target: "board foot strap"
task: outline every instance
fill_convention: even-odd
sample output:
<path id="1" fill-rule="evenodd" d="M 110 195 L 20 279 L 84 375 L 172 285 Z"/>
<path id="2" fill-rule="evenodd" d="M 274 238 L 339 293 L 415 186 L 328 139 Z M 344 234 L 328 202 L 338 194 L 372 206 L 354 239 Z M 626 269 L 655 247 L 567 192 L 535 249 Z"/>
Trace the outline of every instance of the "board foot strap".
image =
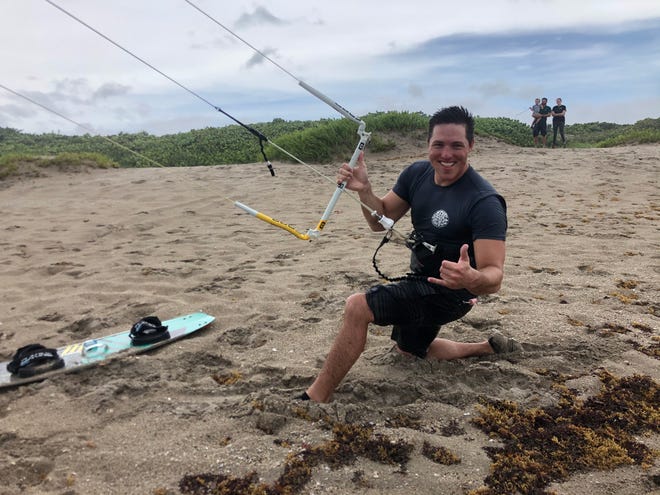
<path id="1" fill-rule="evenodd" d="M 129 335 L 132 345 L 145 345 L 169 339 L 170 335 L 168 331 L 168 327 L 163 325 L 159 318 L 155 316 L 147 316 L 134 324 L 131 329 Z"/>
<path id="2" fill-rule="evenodd" d="M 40 344 L 31 344 L 26 346 L 19 348 L 14 355 L 11 362 L 7 363 L 7 370 L 11 373 L 21 378 L 29 377 L 64 367 L 65 363 L 63 359 L 59 357 L 58 353 L 56 349 L 48 348 Z"/>

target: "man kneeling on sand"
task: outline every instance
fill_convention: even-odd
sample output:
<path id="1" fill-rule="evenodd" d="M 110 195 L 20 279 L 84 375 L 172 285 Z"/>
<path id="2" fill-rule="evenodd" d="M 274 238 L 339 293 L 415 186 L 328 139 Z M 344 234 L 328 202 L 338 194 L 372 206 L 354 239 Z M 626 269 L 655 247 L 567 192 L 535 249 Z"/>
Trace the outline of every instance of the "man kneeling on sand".
<path id="1" fill-rule="evenodd" d="M 501 286 L 505 256 L 506 206 L 504 198 L 469 165 L 468 158 L 474 146 L 474 118 L 465 108 L 455 106 L 442 109 L 430 118 L 428 130 L 428 160 L 413 163 L 402 172 L 393 188 L 380 198 L 372 190 L 363 155 L 354 170 L 344 163 L 337 176 L 338 183 L 346 182 L 346 188 L 357 192 L 361 202 L 377 212 L 396 221 L 410 210 L 417 245 L 412 245 L 411 266 L 413 276 L 401 281 L 373 287 L 366 292 L 351 295 L 346 302 L 343 321 L 321 371 L 313 383 L 298 399 L 327 402 L 365 348 L 368 324 L 393 325 L 392 338 L 401 352 L 423 358 L 444 360 L 521 351 L 519 343 L 498 333 L 483 342 L 463 343 L 437 337 L 441 326 L 462 317 L 471 310 L 476 296 L 495 293 Z M 365 219 L 373 231 L 384 230 L 368 210 L 362 208 Z M 426 246 L 435 246 L 433 252 Z"/>

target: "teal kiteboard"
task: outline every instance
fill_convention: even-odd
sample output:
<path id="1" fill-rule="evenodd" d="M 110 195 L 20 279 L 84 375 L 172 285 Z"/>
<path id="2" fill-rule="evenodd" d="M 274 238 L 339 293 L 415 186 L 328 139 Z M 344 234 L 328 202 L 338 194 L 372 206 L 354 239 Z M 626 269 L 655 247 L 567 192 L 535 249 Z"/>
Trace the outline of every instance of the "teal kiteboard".
<path id="1" fill-rule="evenodd" d="M 45 379 L 54 375 L 93 366 L 111 358 L 144 352 L 165 345 L 182 338 L 205 327 L 214 321 L 215 317 L 199 312 L 163 321 L 162 327 L 167 329 L 158 341 L 146 343 L 141 343 L 131 335 L 135 328 L 110 335 L 67 345 L 56 349 L 42 349 L 46 354 L 50 352 L 53 356 L 48 356 L 53 362 L 51 369 L 28 376 L 15 370 L 11 372 L 8 367 L 12 368 L 12 361 L 0 362 L 0 388 L 12 387 Z M 32 357 L 40 351 L 32 351 Z"/>

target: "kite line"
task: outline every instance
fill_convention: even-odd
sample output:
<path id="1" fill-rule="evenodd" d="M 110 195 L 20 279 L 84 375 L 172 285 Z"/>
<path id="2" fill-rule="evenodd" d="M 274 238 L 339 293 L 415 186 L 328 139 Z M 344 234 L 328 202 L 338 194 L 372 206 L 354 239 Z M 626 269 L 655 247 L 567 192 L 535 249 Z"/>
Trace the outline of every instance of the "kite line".
<path id="1" fill-rule="evenodd" d="M 226 116 L 251 133 L 259 140 L 260 148 L 263 157 L 272 176 L 276 175 L 271 163 L 267 157 L 263 145 L 264 142 L 273 144 L 267 137 L 257 130 L 243 123 L 222 109 L 189 88 L 180 83 L 145 60 L 124 47 L 99 31 L 81 19 L 50 0 L 45 1 L 65 14 L 97 34 L 113 45 L 136 59 L 192 95 Z"/>
<path id="2" fill-rule="evenodd" d="M 70 118 L 50 108 L 49 108 L 33 99 L 14 90 L 0 83 L 0 87 L 8 92 L 48 111 L 87 131 L 93 135 L 97 135 L 97 132 L 91 128 L 73 120 Z M 131 149 L 117 141 L 105 136 L 98 134 L 99 137 L 131 153 L 139 158 L 143 159 L 161 168 L 166 168 L 166 166 L 146 156 Z"/>
<path id="3" fill-rule="evenodd" d="M 61 7 L 51 0 L 44 0 L 49 4 L 103 38 L 110 43 L 123 51 L 192 95 L 226 116 L 244 128 L 258 138 L 262 154 L 266 162 L 271 175 L 275 175 L 272 165 L 266 156 L 263 144 L 267 143 L 283 153 L 336 185 L 336 189 L 316 227 L 304 233 L 297 231 L 294 227 L 255 210 L 235 200 L 234 205 L 259 219 L 284 230 L 303 240 L 311 240 L 317 238 L 326 224 L 340 196 L 345 191 L 346 181 L 338 184 L 333 180 L 279 146 L 257 130 L 243 123 L 196 92 L 190 89 L 132 52 L 111 39 L 78 17 Z M 270 58 L 189 1 L 185 0 L 190 5 L 219 25 L 297 81 L 299 85 L 347 118 L 359 124 L 358 133 L 360 140 L 349 162 L 349 167 L 354 168 L 357 164 L 358 159 L 370 138 L 370 133 L 365 132 L 366 124 L 340 105 L 293 75 Z M 352 194 L 347 195 L 365 209 L 388 231 L 393 229 L 394 221 L 377 212 L 361 201 Z"/>
<path id="4" fill-rule="evenodd" d="M 348 164 L 350 168 L 355 168 L 360 155 L 370 140 L 370 133 L 366 133 L 366 124 L 342 106 L 294 75 L 289 71 L 270 57 L 206 12 L 190 0 L 184 0 L 185 2 L 240 41 L 249 47 L 259 55 L 295 80 L 301 87 L 334 109 L 340 114 L 358 124 L 357 133 L 360 139 Z M 342 192 L 345 192 L 346 181 L 338 185 L 321 218 L 315 229 L 310 229 L 305 237 L 310 238 L 318 237 L 328 220 Z M 390 219 L 372 210 L 371 213 L 386 230 L 391 230 L 394 222 Z M 237 206 L 260 219 L 267 221 L 268 217 L 236 201 Z"/>
<path id="5" fill-rule="evenodd" d="M 342 106 L 294 75 L 263 52 L 250 43 L 189 0 L 184 0 L 189 5 L 250 48 L 263 58 L 297 81 L 298 85 L 334 109 L 346 118 L 358 124 L 357 133 L 360 139 L 348 163 L 351 169 L 356 167 L 360 155 L 370 140 L 371 133 L 366 132 L 366 124 Z M 310 240 L 318 237 L 325 226 L 341 194 L 345 191 L 346 181 L 338 184 L 336 189 L 316 227 L 308 230 L 306 234 L 302 234 L 286 224 L 280 225 L 272 223 L 271 218 L 239 202 L 233 203 L 238 207 L 258 218 L 288 231 L 297 237 L 306 240 Z M 393 228 L 394 222 L 390 219 L 361 203 L 360 203 L 388 231 Z"/>

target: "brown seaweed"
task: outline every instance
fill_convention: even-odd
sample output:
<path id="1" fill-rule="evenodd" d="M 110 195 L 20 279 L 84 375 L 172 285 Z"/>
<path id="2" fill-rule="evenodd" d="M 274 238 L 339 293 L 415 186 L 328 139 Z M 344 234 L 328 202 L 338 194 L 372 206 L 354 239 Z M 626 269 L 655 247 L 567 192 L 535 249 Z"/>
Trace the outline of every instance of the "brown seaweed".
<path id="1" fill-rule="evenodd" d="M 480 416 L 472 421 L 482 430 L 502 440 L 504 446 L 486 448 L 492 462 L 490 473 L 485 480 L 486 486 L 472 494 L 487 495 L 508 493 L 533 494 L 547 494 L 546 488 L 551 482 L 565 480 L 573 473 L 597 470 L 607 470 L 634 463 L 648 469 L 659 454 L 636 440 L 634 435 L 647 431 L 660 433 L 660 386 L 648 377 L 637 375 L 620 379 L 603 370 L 600 375 L 604 388 L 599 394 L 584 401 L 579 400 L 574 392 L 563 386 L 558 386 L 561 396 L 558 406 L 543 408 L 523 409 L 518 404 L 507 401 L 485 401 L 480 408 Z"/>
<path id="2" fill-rule="evenodd" d="M 316 446 L 307 447 L 296 453 L 288 456 L 282 475 L 272 484 L 259 483 L 257 474 L 253 472 L 241 477 L 208 473 L 184 476 L 179 483 L 179 489 L 183 494 L 200 495 L 288 495 L 299 492 L 311 479 L 314 468 L 323 463 L 335 469 L 354 463 L 357 458 L 361 456 L 380 463 L 404 467 L 408 462 L 414 446 L 401 440 L 395 441 L 384 435 L 374 434 L 373 425 L 358 425 L 338 423 L 333 426 L 333 439 Z"/>

